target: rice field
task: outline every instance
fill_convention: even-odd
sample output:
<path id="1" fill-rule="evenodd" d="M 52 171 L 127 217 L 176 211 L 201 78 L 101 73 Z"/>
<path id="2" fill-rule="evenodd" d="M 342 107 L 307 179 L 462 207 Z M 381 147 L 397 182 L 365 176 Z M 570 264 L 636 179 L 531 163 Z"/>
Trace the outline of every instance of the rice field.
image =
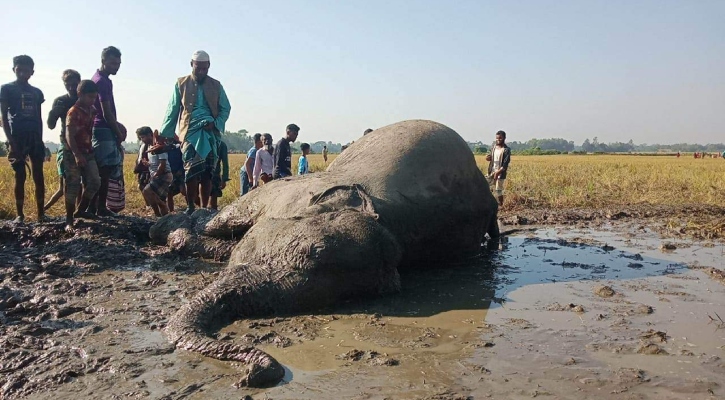
<path id="1" fill-rule="evenodd" d="M 540 208 L 567 208 L 578 207 L 599 208 L 608 206 L 642 204 L 665 205 L 696 204 L 725 205 L 725 162 L 722 158 L 714 159 L 696 159 L 684 156 L 679 158 L 673 156 L 585 155 L 521 156 L 513 155 L 507 181 L 507 208 L 531 207 Z M 151 215 L 150 211 L 145 209 L 143 199 L 137 187 L 133 169 L 135 155 L 127 155 L 124 164 L 127 206 L 125 213 L 137 215 Z M 0 161 L 0 218 L 13 218 L 15 214 L 13 194 L 13 171 L 5 160 Z M 245 160 L 244 154 L 231 154 L 230 159 L 230 180 L 219 203 L 222 207 L 232 202 L 240 193 L 239 171 Z M 45 165 L 46 200 L 57 190 L 59 183 L 54 159 Z M 32 221 L 35 217 L 32 179 L 28 178 L 26 189 L 25 213 Z M 321 155 L 309 155 L 311 171 L 316 172 L 323 171 L 326 167 Z M 61 200 L 47 213 L 52 216 L 60 216 L 64 212 Z M 476 156 L 476 161 L 483 172 L 488 168 L 484 156 Z M 183 198 L 176 196 L 177 204 L 184 205 Z M 292 166 L 296 166 L 299 155 L 294 155 Z M 333 160 L 336 155 L 329 155 L 329 162 Z"/>

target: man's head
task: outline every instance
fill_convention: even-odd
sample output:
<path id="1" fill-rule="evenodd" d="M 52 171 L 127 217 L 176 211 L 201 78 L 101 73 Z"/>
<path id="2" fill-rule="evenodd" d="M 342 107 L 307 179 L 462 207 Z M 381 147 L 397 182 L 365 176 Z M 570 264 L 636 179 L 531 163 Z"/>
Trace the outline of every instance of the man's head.
<path id="1" fill-rule="evenodd" d="M 310 152 L 310 145 L 307 143 L 302 143 L 300 147 L 301 150 L 303 155 L 307 156 Z"/>
<path id="2" fill-rule="evenodd" d="M 15 74 L 18 81 L 22 83 L 27 83 L 30 78 L 34 73 L 34 62 L 32 58 L 26 55 L 21 55 L 13 58 L 13 71 Z"/>
<path id="3" fill-rule="evenodd" d="M 93 105 L 97 97 L 98 89 L 96 83 L 91 80 L 83 80 L 77 85 L 77 89 L 78 103 L 83 107 L 89 107 Z"/>
<path id="4" fill-rule="evenodd" d="M 364 135 L 366 135 L 374 131 L 372 130 L 374 129 L 369 128 L 364 131 Z"/>
<path id="5" fill-rule="evenodd" d="M 326 151 L 327 147 L 326 145 L 322 147 L 324 148 L 322 149 L 325 149 Z"/>
<path id="6" fill-rule="evenodd" d="M 289 124 L 286 128 L 286 137 L 288 141 L 293 142 L 297 139 L 300 128 L 295 124 Z"/>
<path id="7" fill-rule="evenodd" d="M 68 69 L 63 72 L 62 77 L 63 82 L 64 86 L 68 93 L 72 97 L 76 97 L 77 93 L 77 88 L 81 80 L 80 74 L 76 70 Z"/>
<path id="8" fill-rule="evenodd" d="M 138 128 L 136 132 L 139 141 L 140 141 L 145 144 L 150 145 L 154 144 L 153 143 L 153 132 L 151 128 L 147 126 L 143 126 L 143 127 Z"/>
<path id="9" fill-rule="evenodd" d="M 256 133 L 253 135 L 254 145 L 256 149 L 260 149 L 263 146 L 262 135 L 261 133 Z"/>
<path id="10" fill-rule="evenodd" d="M 195 52 L 192 56 L 191 63 L 192 71 L 192 75 L 197 82 L 203 82 L 207 76 L 210 65 L 210 58 L 208 53 L 202 50 L 200 50 Z"/>
<path id="11" fill-rule="evenodd" d="M 119 49 L 113 46 L 106 47 L 102 51 L 102 65 L 101 70 L 108 73 L 110 75 L 116 75 L 121 65 L 121 53 Z"/>
<path id="12" fill-rule="evenodd" d="M 496 144 L 498 145 L 502 145 L 505 143 L 506 137 L 506 132 L 501 130 L 497 132 L 495 137 L 496 139 Z"/>

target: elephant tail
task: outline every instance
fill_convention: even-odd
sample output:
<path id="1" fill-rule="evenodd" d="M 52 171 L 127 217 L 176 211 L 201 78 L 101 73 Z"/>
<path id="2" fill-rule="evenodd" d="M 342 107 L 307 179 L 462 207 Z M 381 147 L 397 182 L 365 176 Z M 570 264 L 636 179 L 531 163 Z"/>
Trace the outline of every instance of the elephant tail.
<path id="1" fill-rule="evenodd" d="M 214 329 L 234 319 L 264 312 L 253 305 L 254 299 L 261 293 L 253 293 L 248 281 L 249 275 L 240 272 L 250 270 L 241 266 L 239 273 L 230 274 L 216 281 L 200 292 L 188 303 L 184 304 L 170 320 L 165 329 L 168 338 L 176 348 L 194 352 L 222 361 L 237 361 L 245 366 L 244 376 L 236 386 L 265 387 L 277 384 L 284 376 L 284 369 L 278 361 L 263 351 L 251 346 L 245 346 L 215 339 L 209 336 Z M 260 290 L 265 290 L 264 284 Z M 260 292 L 258 287 L 254 292 Z"/>

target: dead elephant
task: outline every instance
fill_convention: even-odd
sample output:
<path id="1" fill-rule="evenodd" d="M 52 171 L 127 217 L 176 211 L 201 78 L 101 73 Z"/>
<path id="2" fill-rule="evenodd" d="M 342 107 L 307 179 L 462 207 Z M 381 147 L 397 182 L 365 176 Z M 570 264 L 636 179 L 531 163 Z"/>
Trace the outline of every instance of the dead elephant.
<path id="1" fill-rule="evenodd" d="M 273 181 L 239 199 L 212 218 L 165 216 L 150 231 L 156 241 L 169 242 L 180 251 L 190 249 L 203 255 L 206 248 L 218 249 L 216 238 L 241 237 L 232 251 L 227 269 L 220 274 L 220 278 L 199 293 L 170 319 L 165 332 L 177 347 L 218 359 L 242 362 L 248 367 L 240 384 L 252 386 L 274 385 L 285 375 L 282 366 L 270 356 L 258 349 L 215 340 L 209 336 L 213 330 L 236 319 L 262 317 L 276 314 L 310 311 L 353 297 L 374 296 L 398 291 L 400 287 L 399 268 L 414 268 L 420 260 L 440 260 L 442 265 L 454 255 L 465 256 L 479 251 L 484 235 L 497 236 L 497 204 L 465 141 L 450 128 L 431 121 L 415 120 L 401 122 L 379 129 L 355 142 L 331 164 L 325 172 Z"/>

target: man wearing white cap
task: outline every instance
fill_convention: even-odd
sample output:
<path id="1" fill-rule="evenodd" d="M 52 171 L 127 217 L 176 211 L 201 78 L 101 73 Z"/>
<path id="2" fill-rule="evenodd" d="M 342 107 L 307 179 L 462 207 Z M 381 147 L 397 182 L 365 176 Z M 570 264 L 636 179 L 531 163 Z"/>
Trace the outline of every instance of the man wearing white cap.
<path id="1" fill-rule="evenodd" d="M 179 125 L 178 137 L 183 142 L 182 146 L 188 207 L 187 214 L 193 212 L 200 185 L 202 205 L 207 207 L 212 185 L 212 177 L 217 164 L 220 133 L 224 131 L 231 107 L 226 94 L 220 82 L 207 75 L 210 65 L 209 55 L 205 51 L 199 50 L 192 55 L 191 63 L 192 74 L 178 79 L 162 125 L 160 135 L 168 139 L 174 139 L 177 121 Z"/>

